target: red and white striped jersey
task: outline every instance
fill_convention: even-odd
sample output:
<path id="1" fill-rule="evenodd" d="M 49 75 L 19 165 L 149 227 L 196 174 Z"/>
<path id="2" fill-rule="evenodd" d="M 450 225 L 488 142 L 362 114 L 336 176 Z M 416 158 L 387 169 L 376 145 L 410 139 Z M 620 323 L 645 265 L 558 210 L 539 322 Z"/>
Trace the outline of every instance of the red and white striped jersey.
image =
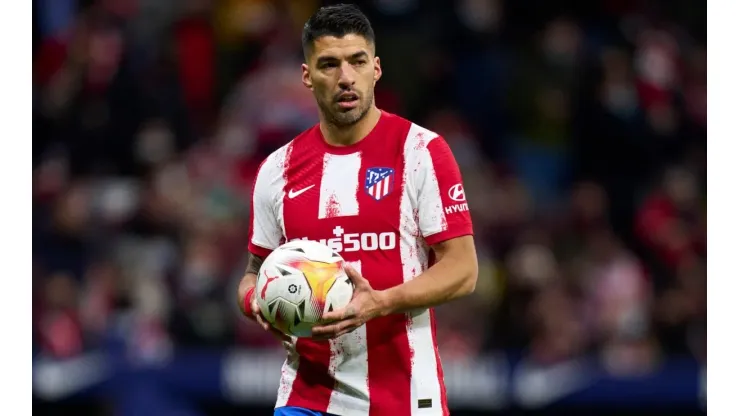
<path id="1" fill-rule="evenodd" d="M 383 290 L 411 280 L 428 268 L 432 259 L 431 244 L 473 233 L 459 169 L 447 143 L 438 135 L 396 115 L 383 112 L 379 122 L 367 137 L 352 146 L 336 147 L 326 143 L 317 124 L 269 156 L 259 169 L 253 192 L 249 250 L 258 256 L 266 256 L 283 242 L 298 239 L 321 241 L 335 249 L 367 279 L 376 290 Z M 293 338 L 288 357 L 283 367 L 276 406 L 296 406 L 339 415 L 361 416 L 448 415 L 446 396 L 436 338 L 433 310 L 425 309 L 411 313 L 375 318 L 351 333 L 330 341 Z"/>

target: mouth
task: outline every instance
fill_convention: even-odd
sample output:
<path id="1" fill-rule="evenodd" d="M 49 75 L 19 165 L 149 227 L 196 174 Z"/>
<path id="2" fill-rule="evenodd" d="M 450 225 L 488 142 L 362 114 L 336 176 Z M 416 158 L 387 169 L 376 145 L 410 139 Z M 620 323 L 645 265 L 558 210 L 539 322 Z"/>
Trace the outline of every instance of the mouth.
<path id="1" fill-rule="evenodd" d="M 351 109 L 356 107 L 359 103 L 359 96 L 354 93 L 343 93 L 338 97 L 336 101 L 339 106 L 344 109 Z"/>

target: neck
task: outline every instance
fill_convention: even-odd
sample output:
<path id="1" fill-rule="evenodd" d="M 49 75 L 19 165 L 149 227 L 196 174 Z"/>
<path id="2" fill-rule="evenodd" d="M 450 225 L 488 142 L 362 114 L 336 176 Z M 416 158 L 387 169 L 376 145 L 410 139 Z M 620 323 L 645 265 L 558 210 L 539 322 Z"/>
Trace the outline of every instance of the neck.
<path id="1" fill-rule="evenodd" d="M 349 126 L 338 126 L 329 122 L 322 116 L 320 122 L 320 129 L 325 139 L 330 145 L 339 146 L 347 146 L 355 144 L 365 138 L 373 129 L 381 117 L 381 112 L 377 107 L 373 105 L 363 118 Z"/>

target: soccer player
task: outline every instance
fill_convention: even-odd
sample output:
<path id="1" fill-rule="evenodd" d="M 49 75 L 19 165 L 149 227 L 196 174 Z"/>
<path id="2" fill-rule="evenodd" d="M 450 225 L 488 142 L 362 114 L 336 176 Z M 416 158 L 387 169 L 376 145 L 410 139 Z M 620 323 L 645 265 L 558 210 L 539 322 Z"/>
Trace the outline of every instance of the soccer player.
<path id="1" fill-rule="evenodd" d="M 260 166 L 253 189 L 248 268 L 239 288 L 239 301 L 245 315 L 259 322 L 267 330 L 277 332 L 265 323 L 253 298 L 257 274 L 264 258 L 282 243 L 298 239 L 340 241 L 338 251 L 349 265 L 347 272 L 355 285 L 355 293 L 348 307 L 324 315 L 328 323 L 315 327 L 311 338 L 283 338 L 289 356 L 283 366 L 274 415 L 329 415 L 366 416 L 449 415 L 435 331 L 433 307 L 472 293 L 477 280 L 477 260 L 472 235 L 473 231 L 459 168 L 445 140 L 437 134 L 374 106 L 374 88 L 382 74 L 380 59 L 376 55 L 373 29 L 363 12 L 350 4 L 320 8 L 305 24 L 302 39 L 305 61 L 302 67 L 302 82 L 315 96 L 321 121 L 269 156 Z"/>

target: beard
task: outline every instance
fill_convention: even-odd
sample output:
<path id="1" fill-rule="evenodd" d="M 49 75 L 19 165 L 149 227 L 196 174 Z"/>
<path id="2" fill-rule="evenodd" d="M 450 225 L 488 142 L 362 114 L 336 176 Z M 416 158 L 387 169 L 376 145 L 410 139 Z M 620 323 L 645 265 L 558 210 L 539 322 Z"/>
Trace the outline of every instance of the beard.
<path id="1" fill-rule="evenodd" d="M 318 100 L 317 103 L 327 122 L 339 127 L 347 127 L 355 124 L 363 118 L 369 111 L 372 105 L 373 99 L 373 94 L 372 90 L 370 92 L 359 96 L 359 104 L 354 108 L 347 110 L 340 108 L 336 105 L 337 101 L 333 99 L 328 103 Z"/>

